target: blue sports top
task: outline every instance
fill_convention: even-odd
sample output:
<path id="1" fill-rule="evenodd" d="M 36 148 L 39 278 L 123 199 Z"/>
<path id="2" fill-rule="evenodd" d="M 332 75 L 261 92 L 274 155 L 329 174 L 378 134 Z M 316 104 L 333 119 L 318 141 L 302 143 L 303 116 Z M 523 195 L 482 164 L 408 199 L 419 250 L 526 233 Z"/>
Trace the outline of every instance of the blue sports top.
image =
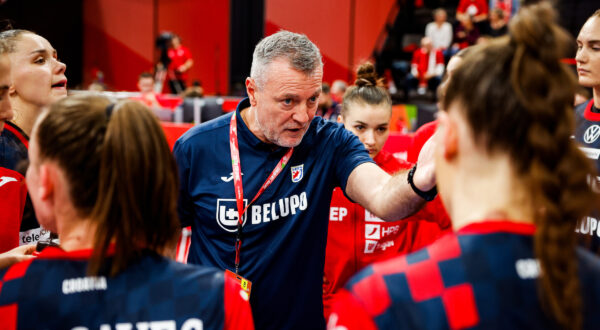
<path id="1" fill-rule="evenodd" d="M 540 266 L 533 253 L 533 236 L 535 229 L 534 225 L 505 221 L 487 221 L 466 226 L 456 233 L 448 234 L 426 248 L 414 253 L 371 265 L 354 276 L 347 284 L 344 298 L 336 303 L 330 321 L 331 325 L 353 329 L 464 329 L 550 329 L 558 327 L 543 311 L 538 295 Z M 582 300 L 583 329 L 597 329 L 600 322 L 600 314 L 595 310 L 600 301 L 600 286 L 597 280 L 600 275 L 600 259 L 584 249 L 578 248 L 577 252 Z"/>
<path id="2" fill-rule="evenodd" d="M 589 182 L 595 192 L 600 193 L 600 111 L 594 107 L 593 98 L 587 102 L 582 103 L 575 108 L 575 112 L 576 128 L 574 137 L 579 144 L 583 152 L 595 163 L 598 173 L 596 178 L 590 178 Z M 585 218 L 577 225 L 576 232 L 580 234 L 580 237 L 584 245 L 588 246 L 593 252 L 600 253 L 600 209 L 595 209 L 589 216 Z"/>
<path id="3" fill-rule="evenodd" d="M 98 275 L 87 276 L 88 261 L 93 250 L 82 250 L 66 252 L 57 247 L 48 247 L 36 258 L 19 263 L 0 271 L 0 328 L 5 329 L 181 329 L 253 329 L 248 303 L 240 294 L 240 286 L 216 268 L 186 265 L 167 259 L 148 250 L 143 251 L 140 258 L 114 277 Z M 105 269 L 109 269 L 112 257 L 108 257 Z"/>
<path id="4" fill-rule="evenodd" d="M 322 302 L 322 281 L 327 233 L 329 205 L 334 187 L 339 186 L 345 189 L 349 174 L 360 164 L 372 161 L 359 139 L 340 124 L 325 121 L 320 117 L 315 117 L 284 170 L 254 203 L 243 216 L 244 221 L 240 262 L 240 274 L 252 282 L 251 304 L 257 329 L 278 329 L 295 328 L 309 329 L 325 327 Z M 175 143 L 174 150 L 181 180 L 179 212 L 183 227 L 192 225 L 192 238 L 188 262 L 213 266 L 234 271 L 237 213 L 229 143 L 229 127 L 232 113 L 190 129 Z M 275 166 L 288 149 L 261 142 L 248 128 L 241 117 L 240 111 L 250 106 L 246 98 L 237 107 L 238 136 L 245 204 L 252 200 Z"/>

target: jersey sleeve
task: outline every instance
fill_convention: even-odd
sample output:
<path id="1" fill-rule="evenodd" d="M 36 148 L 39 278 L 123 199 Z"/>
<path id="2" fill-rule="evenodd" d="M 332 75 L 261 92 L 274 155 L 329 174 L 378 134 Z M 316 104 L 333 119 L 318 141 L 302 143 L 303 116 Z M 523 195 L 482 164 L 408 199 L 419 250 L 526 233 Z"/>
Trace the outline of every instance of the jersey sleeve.
<path id="1" fill-rule="evenodd" d="M 377 329 L 377 327 L 371 318 L 367 313 L 362 306 L 354 297 L 351 293 L 344 289 L 339 292 L 333 305 L 332 312 L 328 319 L 327 326 L 328 330 L 356 329 L 367 330 Z"/>
<path id="2" fill-rule="evenodd" d="M 225 313 L 225 320 L 224 329 L 226 330 L 241 329 L 254 330 L 254 324 L 248 297 L 246 293 L 235 280 L 228 276 L 225 276 L 225 293 L 224 297 Z"/>
<path id="3" fill-rule="evenodd" d="M 27 194 L 27 190 L 23 176 L 17 172 L 4 168 L 0 168 L 0 253 L 19 246 L 19 235 Z"/>
<path id="4" fill-rule="evenodd" d="M 188 189 L 189 185 L 188 179 L 189 181 L 190 165 L 188 151 L 184 144 L 181 140 L 177 140 L 173 148 L 173 152 L 178 168 L 180 182 L 179 187 L 178 213 L 182 227 L 191 226 L 193 221 L 193 204 L 190 197 Z"/>

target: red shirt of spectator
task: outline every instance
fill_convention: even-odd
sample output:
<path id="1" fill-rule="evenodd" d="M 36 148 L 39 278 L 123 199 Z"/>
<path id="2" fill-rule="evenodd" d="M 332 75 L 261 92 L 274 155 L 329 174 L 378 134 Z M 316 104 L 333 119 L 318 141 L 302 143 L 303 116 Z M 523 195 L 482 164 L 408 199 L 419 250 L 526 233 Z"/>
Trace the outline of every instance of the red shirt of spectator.
<path id="1" fill-rule="evenodd" d="M 482 15 L 488 15 L 488 5 L 486 0 L 460 0 L 457 9 L 457 15 L 463 15 L 465 14 L 469 16 L 474 17 Z"/>
<path id="2" fill-rule="evenodd" d="M 187 81 L 188 77 L 187 70 L 183 72 L 179 72 L 179 68 L 188 61 L 188 60 L 192 58 L 191 53 L 188 48 L 180 44 L 177 48 L 170 48 L 167 53 L 168 56 L 171 62 L 169 64 L 168 69 L 170 73 L 174 73 L 176 79 L 184 81 Z"/>
<path id="3" fill-rule="evenodd" d="M 359 205 L 348 200 L 344 195 L 340 188 L 336 188 L 333 193 L 330 210 L 323 289 L 324 315 L 328 318 L 336 294 L 353 274 L 371 263 L 414 251 L 433 242 L 444 232 L 451 229 L 450 220 L 445 211 L 439 198 L 425 205 L 423 209 L 412 216 L 396 222 L 386 222 L 376 217 Z M 411 163 L 397 160 L 392 154 L 382 150 L 377 155 L 374 160 L 382 169 L 391 174 L 399 170 L 412 167 Z"/>

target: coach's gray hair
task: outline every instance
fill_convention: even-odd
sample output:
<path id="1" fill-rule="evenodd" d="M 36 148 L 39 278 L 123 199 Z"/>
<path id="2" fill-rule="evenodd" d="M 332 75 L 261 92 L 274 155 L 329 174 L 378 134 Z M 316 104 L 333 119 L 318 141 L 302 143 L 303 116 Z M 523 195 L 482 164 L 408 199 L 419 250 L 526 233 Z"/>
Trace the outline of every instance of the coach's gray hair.
<path id="1" fill-rule="evenodd" d="M 267 66 L 276 59 L 283 58 L 287 59 L 293 68 L 308 75 L 314 73 L 318 68 L 322 68 L 323 64 L 320 51 L 316 45 L 308 39 L 306 35 L 283 30 L 261 40 L 256 46 L 253 55 L 253 59 L 250 74 L 260 89 L 264 83 L 264 72 Z"/>

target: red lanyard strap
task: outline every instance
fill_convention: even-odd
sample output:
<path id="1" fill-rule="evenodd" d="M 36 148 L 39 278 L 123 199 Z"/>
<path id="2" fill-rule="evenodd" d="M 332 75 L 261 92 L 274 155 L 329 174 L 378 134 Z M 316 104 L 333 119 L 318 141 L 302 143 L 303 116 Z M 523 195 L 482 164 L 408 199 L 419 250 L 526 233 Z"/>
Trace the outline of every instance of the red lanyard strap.
<path id="1" fill-rule="evenodd" d="M 293 148 L 290 148 L 275 167 L 254 198 L 244 208 L 243 201 L 243 191 L 241 169 L 241 162 L 239 152 L 237 133 L 237 111 L 231 116 L 230 127 L 230 149 L 232 164 L 232 168 L 238 214 L 238 218 L 235 248 L 236 253 L 235 262 L 235 273 L 238 274 L 240 259 L 240 253 L 242 242 L 241 237 L 242 235 L 243 215 L 254 201 L 260 196 L 282 171 L 290 159 L 293 152 Z"/>

